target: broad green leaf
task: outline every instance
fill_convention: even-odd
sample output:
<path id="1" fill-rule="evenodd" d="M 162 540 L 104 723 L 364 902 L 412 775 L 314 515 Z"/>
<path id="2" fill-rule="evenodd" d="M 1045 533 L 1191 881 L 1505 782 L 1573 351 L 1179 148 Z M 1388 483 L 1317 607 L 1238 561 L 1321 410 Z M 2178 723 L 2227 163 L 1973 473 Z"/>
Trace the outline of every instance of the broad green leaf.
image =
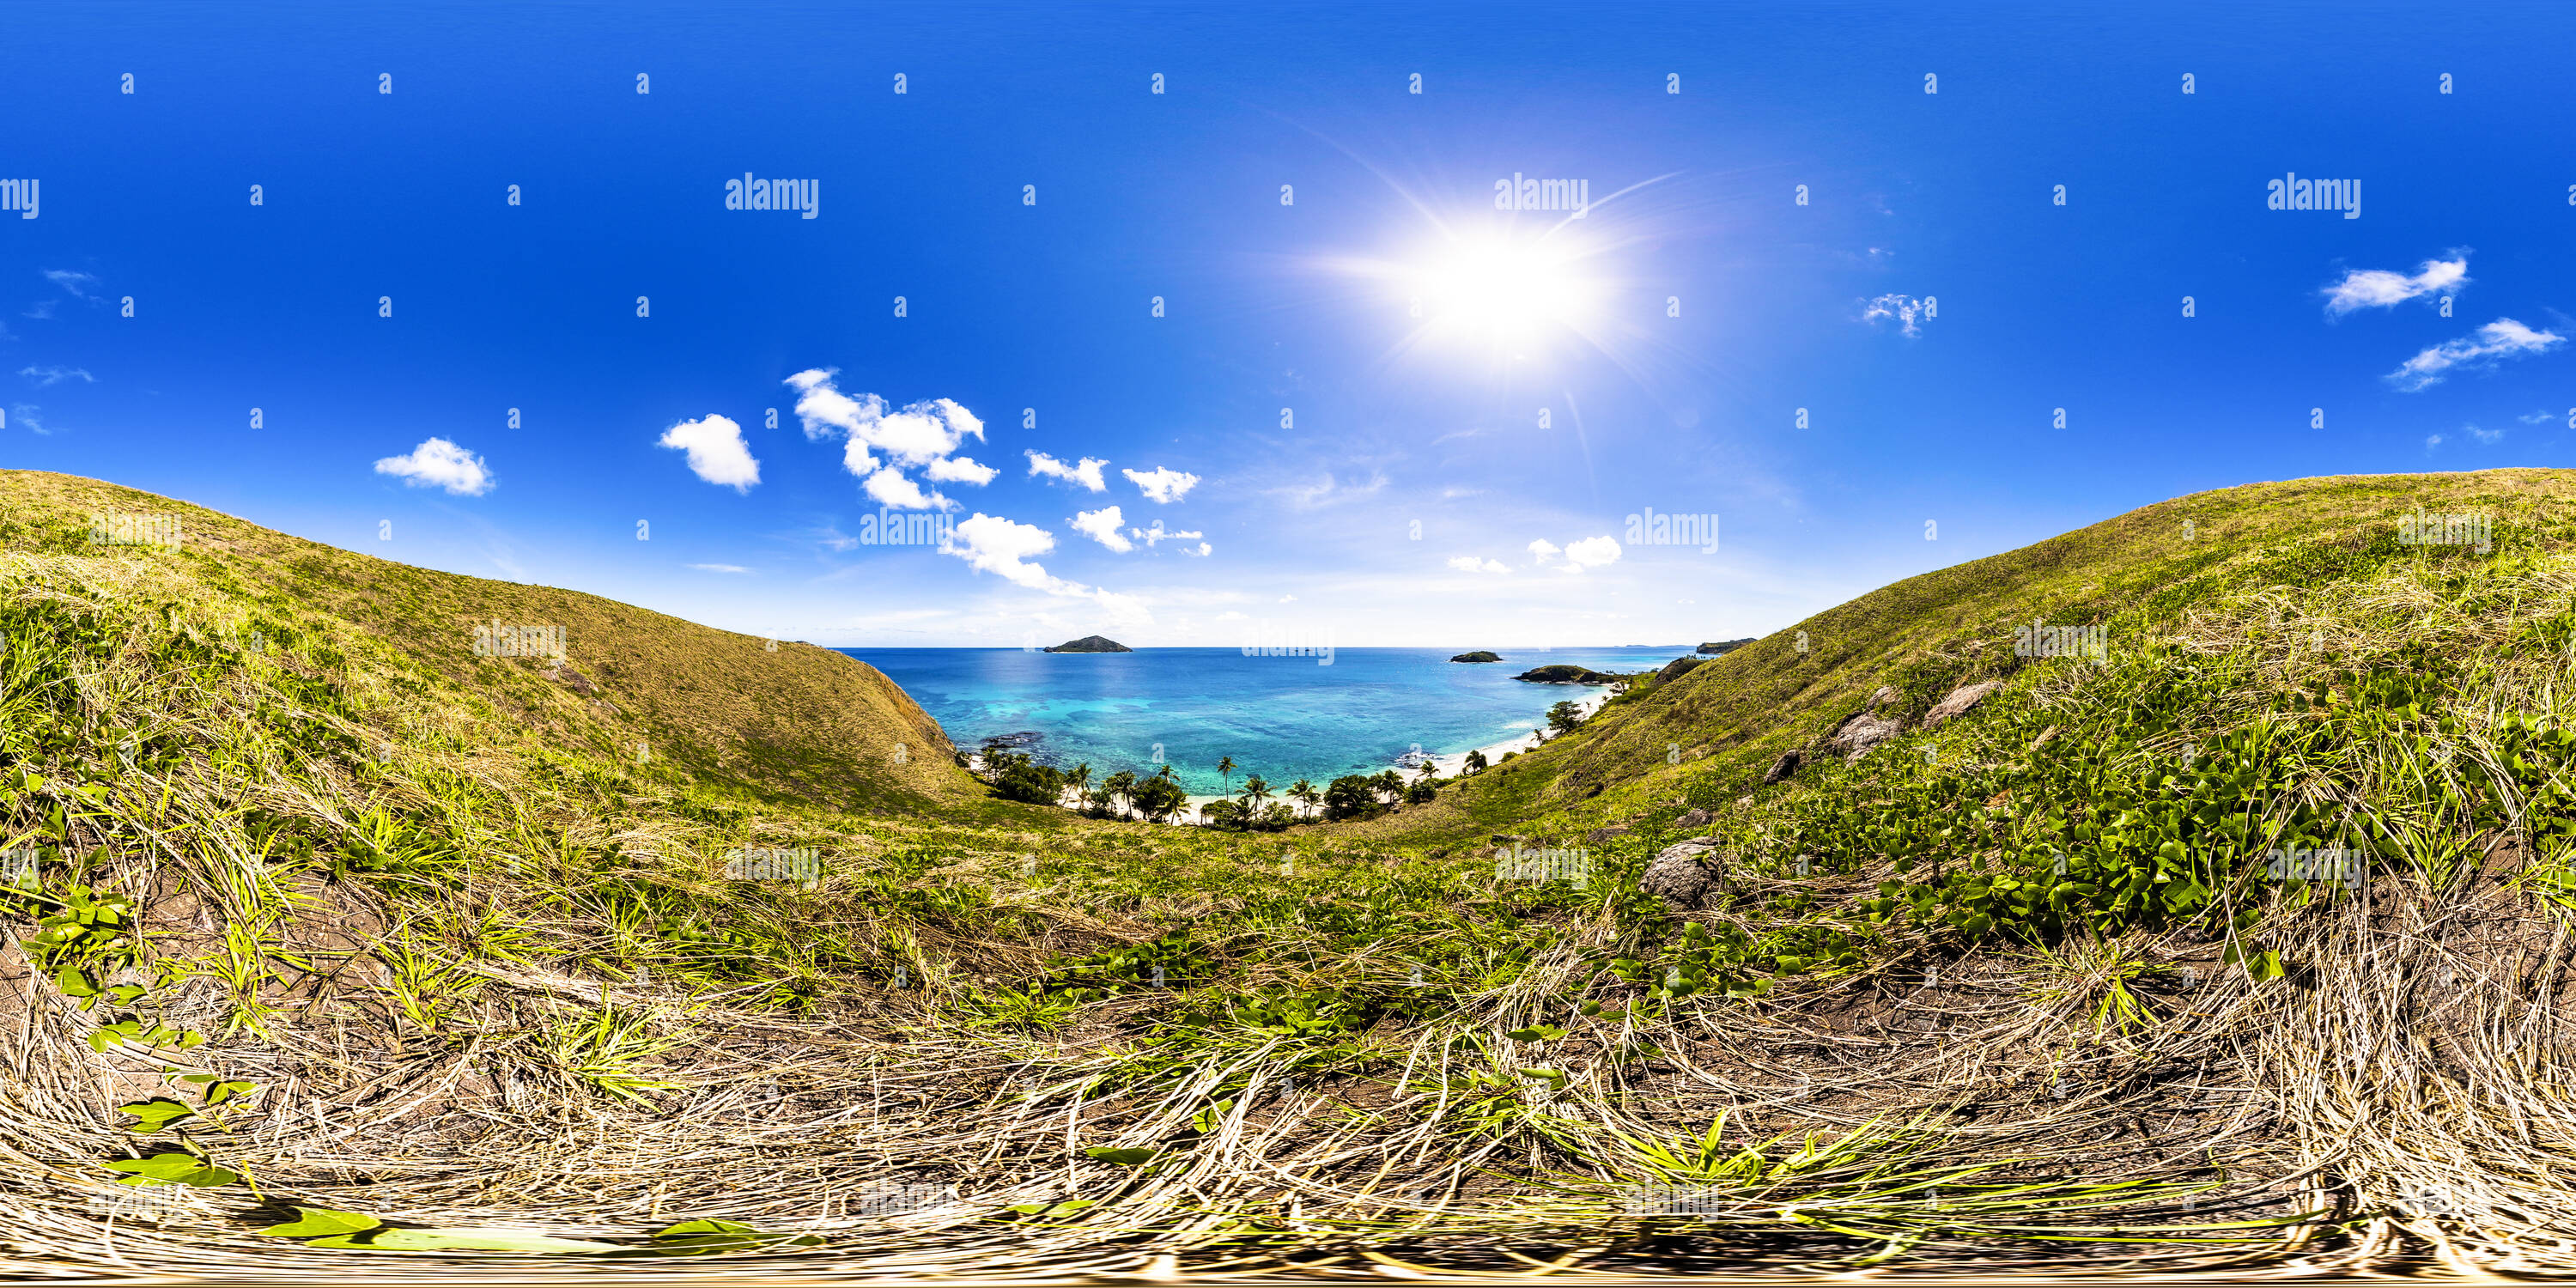
<path id="1" fill-rule="evenodd" d="M 1120 1166 L 1136 1166 L 1150 1161 L 1158 1155 L 1158 1150 L 1139 1148 L 1088 1147 L 1085 1152 L 1090 1158 Z"/>
<path id="2" fill-rule="evenodd" d="M 263 1235 L 298 1238 L 352 1234 L 379 1228 L 382 1223 L 374 1217 L 359 1213 L 297 1205 L 299 1216 L 297 1220 L 260 1229 L 254 1232 Z"/>
<path id="3" fill-rule="evenodd" d="M 223 1104 L 231 1100 L 243 1097 L 257 1089 L 258 1083 L 246 1081 L 225 1081 L 215 1083 L 206 1090 L 204 1104 L 210 1107 Z"/>
<path id="4" fill-rule="evenodd" d="M 66 995 L 75 998 L 89 998 L 99 996 L 99 991 L 77 965 L 66 965 L 57 972 L 55 979 L 57 987 Z"/>
<path id="5" fill-rule="evenodd" d="M 158 1132 L 167 1129 L 171 1123 L 193 1116 L 195 1112 L 180 1102 L 163 1096 L 154 1099 L 118 1106 L 119 1112 L 130 1114 L 138 1118 L 140 1122 L 128 1126 L 127 1130 L 140 1133 Z"/>
<path id="6" fill-rule="evenodd" d="M 235 1183 L 239 1178 L 231 1171 L 207 1166 L 193 1154 L 166 1152 L 142 1159 L 115 1160 L 104 1164 L 108 1169 L 132 1174 L 122 1183 L 174 1182 L 204 1188 L 220 1187 Z"/>
<path id="7" fill-rule="evenodd" d="M 591 1241 L 562 1239 L 529 1232 L 491 1228 L 410 1229 L 379 1227 L 369 1230 L 310 1240 L 305 1245 L 312 1247 L 400 1251 L 491 1251 L 545 1254 L 627 1251 L 626 1246 Z"/>

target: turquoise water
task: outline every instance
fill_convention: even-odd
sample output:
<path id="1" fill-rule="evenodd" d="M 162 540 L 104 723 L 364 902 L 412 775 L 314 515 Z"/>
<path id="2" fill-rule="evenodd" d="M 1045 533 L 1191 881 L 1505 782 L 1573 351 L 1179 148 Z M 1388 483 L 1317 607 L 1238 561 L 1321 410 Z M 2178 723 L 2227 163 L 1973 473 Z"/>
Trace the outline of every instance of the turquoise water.
<path id="1" fill-rule="evenodd" d="M 1148 773 L 1169 761 L 1190 794 L 1213 795 L 1257 772 L 1275 785 L 1383 770 L 1411 751 L 1448 756 L 1504 742 L 1538 727 L 1554 702 L 1601 692 L 1593 687 L 1532 684 L 1510 678 L 1532 667 L 1563 663 L 1622 673 L 1648 669 L 1692 652 L 1694 644 L 1636 648 L 1496 649 L 1504 663 L 1460 664 L 1446 660 L 1465 649 L 1338 649 L 1327 667 L 1313 657 L 1246 656 L 1238 648 L 1148 649 L 1122 654 L 1052 654 L 1011 649 L 842 649 L 886 673 L 928 711 L 962 750 L 994 735 L 1035 734 L 1026 749 L 1046 764 L 1090 764 L 1095 780 L 1122 769 Z M 1237 763 L 1229 782 L 1214 767 L 1227 755 Z"/>

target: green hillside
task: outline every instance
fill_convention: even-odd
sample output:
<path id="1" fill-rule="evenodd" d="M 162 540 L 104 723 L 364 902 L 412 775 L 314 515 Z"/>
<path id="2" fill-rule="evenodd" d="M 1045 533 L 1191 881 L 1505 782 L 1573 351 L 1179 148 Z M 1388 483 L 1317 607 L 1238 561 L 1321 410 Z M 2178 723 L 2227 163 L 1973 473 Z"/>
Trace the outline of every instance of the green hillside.
<path id="1" fill-rule="evenodd" d="M 712 1255 L 734 1273 L 1054 1273 L 1163 1280 L 1199 1274 L 1698 1271 L 2397 1271 L 2433 1262 L 2563 1270 L 2576 1206 L 2568 917 L 2576 910 L 2576 728 L 2561 719 L 2576 664 L 2576 568 L 2562 471 L 2266 483 L 2169 502 L 2024 550 L 1905 581 L 1619 699 L 1578 731 L 1376 818 L 1252 835 L 1097 819 L 990 799 L 915 705 L 874 671 L 829 651 L 726 634 L 583 595 L 403 568 L 103 483 L 0 473 L 0 1062 L 2 1264 L 34 1272 L 355 1275 L 472 1262 L 477 1273 L 601 1273 L 605 1261 Z M 176 548 L 92 544 L 91 514 L 180 515 Z M 563 628 L 564 661 L 477 653 L 475 626 Z M 2402 515 L 2471 515 L 2479 544 L 2411 541 Z M 1993 679 L 1982 700 L 1933 723 L 1963 684 Z"/>

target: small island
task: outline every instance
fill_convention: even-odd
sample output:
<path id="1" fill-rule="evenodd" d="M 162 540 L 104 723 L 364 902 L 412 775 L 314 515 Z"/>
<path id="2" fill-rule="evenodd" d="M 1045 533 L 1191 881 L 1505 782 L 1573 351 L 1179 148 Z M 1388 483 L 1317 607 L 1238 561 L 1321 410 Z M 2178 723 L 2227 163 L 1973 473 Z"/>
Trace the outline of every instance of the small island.
<path id="1" fill-rule="evenodd" d="M 1499 655 L 1490 651 L 1478 650 L 1454 656 L 1448 660 L 1454 663 L 1495 663 L 1503 660 Z"/>
<path id="2" fill-rule="evenodd" d="M 1095 634 L 1044 649 L 1048 653 L 1122 653 L 1134 651 L 1127 646 Z"/>
<path id="3" fill-rule="evenodd" d="M 1536 668 L 1514 676 L 1516 680 L 1535 683 L 1566 684 L 1616 684 L 1620 677 L 1569 664 L 1555 664 Z"/>
<path id="4" fill-rule="evenodd" d="M 1701 643 L 1696 651 L 1703 654 L 1721 655 L 1732 650 L 1755 642 L 1755 636 L 1730 641 Z"/>

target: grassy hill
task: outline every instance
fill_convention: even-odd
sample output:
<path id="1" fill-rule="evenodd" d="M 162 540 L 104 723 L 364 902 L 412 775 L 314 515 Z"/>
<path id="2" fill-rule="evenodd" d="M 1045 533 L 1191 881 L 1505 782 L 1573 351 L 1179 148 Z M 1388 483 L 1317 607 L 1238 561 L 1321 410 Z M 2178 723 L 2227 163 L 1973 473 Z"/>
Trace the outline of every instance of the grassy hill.
<path id="1" fill-rule="evenodd" d="M 2576 664 L 2576 567 L 2561 471 L 2271 483 L 2181 499 L 2014 553 L 1905 581 L 1615 702 L 1584 729 L 1387 817 L 1257 836 L 1096 820 L 985 799 L 908 699 L 846 657 L 713 631 L 593 598 L 391 566 L 101 483 L 0 473 L 0 1050 L 1 1264 L 308 1276 L 516 1256 L 507 1273 L 598 1273 L 602 1260 L 711 1255 L 798 1273 L 1045 1271 L 1140 1278 L 1381 1265 L 1490 1273 L 1777 1269 L 2392 1271 L 2434 1260 L 2563 1270 L 2576 1208 L 2568 916 L 2576 910 L 2576 729 L 2560 717 Z M 90 512 L 182 513 L 176 550 L 91 545 Z M 474 624 L 563 626 L 567 662 L 477 655 Z M 1885 684 L 1893 736 L 1857 759 L 1825 754 L 1825 738 Z M 2013 622 L 2104 628 L 2099 651 L 2016 657 Z M 2400 514 L 2483 515 L 2486 547 L 2405 541 Z M 2005 683 L 1957 719 L 1926 728 L 1934 703 L 1982 677 Z M 1790 748 L 1814 753 L 1783 782 L 1758 780 Z"/>

